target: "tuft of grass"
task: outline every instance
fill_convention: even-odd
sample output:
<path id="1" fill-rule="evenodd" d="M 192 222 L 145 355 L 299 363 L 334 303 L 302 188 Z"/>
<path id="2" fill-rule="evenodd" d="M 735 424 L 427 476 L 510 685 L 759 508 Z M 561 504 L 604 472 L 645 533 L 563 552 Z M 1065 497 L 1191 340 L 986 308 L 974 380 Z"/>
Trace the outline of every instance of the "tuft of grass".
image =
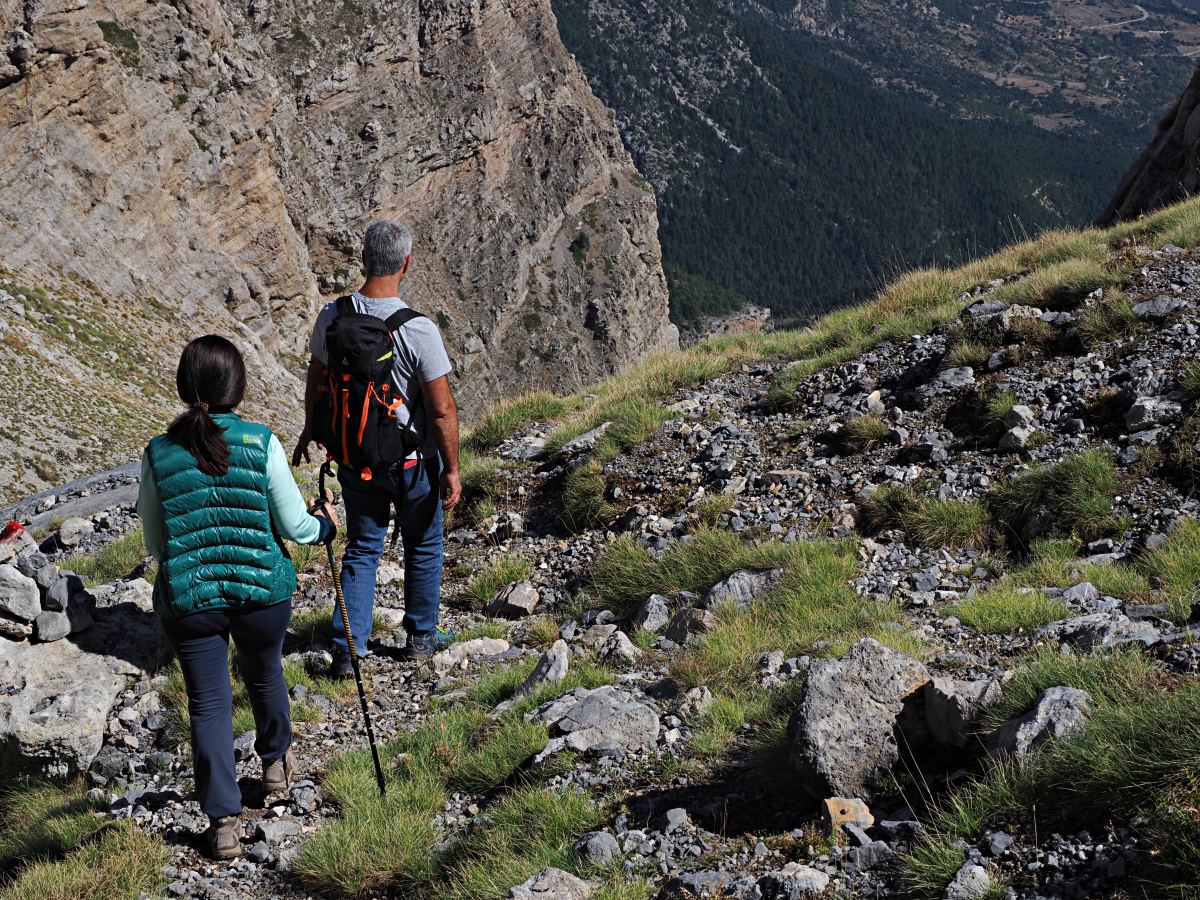
<path id="1" fill-rule="evenodd" d="M 947 546 L 981 548 L 988 543 L 991 534 L 988 511 L 977 501 L 943 500 L 920 497 L 912 485 L 885 485 L 876 490 L 863 506 L 862 524 L 867 531 L 876 531 L 892 527 L 904 529 L 913 542 L 929 547 Z"/>
<path id="2" fill-rule="evenodd" d="M 369 753 L 363 749 L 336 756 L 330 763 L 322 785 L 327 795 L 340 806 L 341 816 L 304 841 L 293 863 L 296 873 L 315 890 L 343 896 L 356 896 L 403 879 L 409 884 L 427 881 L 434 867 L 430 852 L 438 837 L 429 821 L 442 810 L 446 797 L 442 783 L 431 773 L 418 772 L 401 781 L 390 774 L 387 797 L 379 797 Z"/>
<path id="3" fill-rule="evenodd" d="M 980 548 L 987 545 L 990 534 L 990 527 L 988 514 L 982 503 L 974 501 L 924 499 L 911 507 L 902 515 L 902 525 L 911 538 L 923 546 L 929 547 Z"/>
<path id="4" fill-rule="evenodd" d="M 692 506 L 692 511 L 700 522 L 701 527 L 712 529 L 718 527 L 722 516 L 732 510 L 736 502 L 735 498 L 731 495 L 723 492 L 706 493 Z"/>
<path id="5" fill-rule="evenodd" d="M 732 743 L 746 725 L 762 722 L 776 710 L 775 699 L 769 691 L 758 691 L 745 696 L 717 696 L 701 716 L 691 735 L 690 748 L 693 755 L 702 759 L 709 759 L 725 756 Z"/>
<path id="6" fill-rule="evenodd" d="M 787 657 L 805 654 L 839 655 L 864 635 L 909 652 L 920 652 L 920 642 L 898 624 L 901 611 L 894 605 L 858 597 L 850 586 L 857 564 L 852 541 L 817 541 L 757 546 L 755 551 L 773 554 L 788 573 L 770 592 L 746 607 L 724 606 L 716 610 L 716 627 L 699 637 L 671 663 L 671 676 L 687 686 L 707 685 L 716 693 L 743 698 L 755 683 L 761 654 L 780 649 Z M 740 568 L 726 558 L 724 569 Z"/>
<path id="7" fill-rule="evenodd" d="M 1081 339 L 1086 347 L 1093 348 L 1106 341 L 1125 336 L 1139 327 L 1140 323 L 1133 312 L 1132 303 L 1123 294 L 1111 299 L 1107 299 L 1083 311 L 1075 322 Z"/>
<path id="8" fill-rule="evenodd" d="M 850 453 L 868 451 L 886 440 L 890 427 L 875 414 L 866 414 L 851 419 L 845 423 L 837 435 L 838 446 L 845 452 Z"/>
<path id="9" fill-rule="evenodd" d="M 1150 689 L 1158 674 L 1154 661 L 1144 653 L 1136 650 L 1118 648 L 1102 654 L 1088 655 L 1064 654 L 1055 649 L 1042 647 L 1022 658 L 1014 669 L 1012 677 L 1004 683 L 1001 697 L 986 710 L 980 721 L 979 731 L 988 732 L 1032 709 L 1038 698 L 1048 687 L 1067 686 L 1087 691 L 1097 702 L 1116 703 Z"/>
<path id="10" fill-rule="evenodd" d="M 387 798 L 378 796 L 371 759 L 367 751 L 352 751 L 333 758 L 323 785 L 341 814 L 304 843 L 296 860 L 296 871 L 312 888 L 339 895 L 358 895 L 386 887 L 400 889 L 416 897 L 494 897 L 549 864 L 572 869 L 577 863 L 567 857 L 576 838 L 598 820 L 598 810 L 586 796 L 548 792 L 536 782 L 559 771 L 553 766 L 527 771 L 525 762 L 546 745 L 546 727 L 525 720 L 524 715 L 549 697 L 576 687 L 594 687 L 610 682 L 613 673 L 586 660 L 577 660 L 564 682 L 520 698 L 498 720 L 489 719 L 488 710 L 510 697 L 534 665 L 534 661 L 494 671 L 473 686 L 463 704 L 386 743 L 381 752 L 389 761 Z M 453 791 L 487 797 L 500 792 L 483 817 L 458 842 L 439 849 L 440 836 L 430 824 Z"/>
<path id="11" fill-rule="evenodd" d="M 1067 258 L 1036 269 L 1025 277 L 997 288 L 993 297 L 1007 302 L 1052 309 L 1069 309 L 1075 306 L 1090 293 L 1098 288 L 1109 287 L 1119 279 L 1103 259 L 1091 256 L 1074 258 Z"/>
<path id="12" fill-rule="evenodd" d="M 1177 381 L 1180 388 L 1193 400 L 1200 398 L 1200 360 L 1187 363 L 1177 375 Z"/>
<path id="13" fill-rule="evenodd" d="M 593 458 L 571 470 L 565 478 L 562 499 L 562 521 L 571 532 L 579 532 L 595 527 L 602 527 L 617 512 L 606 498 L 607 486 L 600 463 Z"/>
<path id="14" fill-rule="evenodd" d="M 1035 629 L 1043 625 L 1070 617 L 1072 613 L 1060 601 L 1049 598 L 1040 591 L 1003 586 L 988 588 L 965 601 L 954 604 L 953 614 L 968 626 L 988 634 L 1008 634 Z"/>
<path id="15" fill-rule="evenodd" d="M 684 540 L 672 544 L 662 556 L 657 558 L 647 550 L 636 545 L 631 536 L 625 535 L 610 543 L 592 566 L 584 600 L 590 608 L 611 609 L 621 616 L 631 616 L 651 593 L 673 594 L 682 591 L 704 592 L 722 578 L 741 568 L 768 566 L 784 566 L 794 557 L 789 545 L 775 542 L 747 546 L 735 533 L 702 527 Z"/>
<path id="16" fill-rule="evenodd" d="M 86 798 L 86 787 L 81 779 L 63 785 L 40 781 L 22 781 L 9 784 L 0 795 L 0 857 L 0 871 L 11 868 L 18 862 L 38 857 L 58 857 L 74 849 L 104 827 L 106 821 Z"/>
<path id="17" fill-rule="evenodd" d="M 570 871 L 578 867 L 578 862 L 573 853 L 573 844 L 581 834 L 598 825 L 601 820 L 601 808 L 587 796 L 573 793 L 559 793 L 542 788 L 526 787 L 507 795 L 489 809 L 486 823 L 470 832 L 438 858 L 438 879 L 426 888 L 426 896 L 456 900 L 492 900 L 506 895 L 509 888 L 552 866 Z"/>
<path id="18" fill-rule="evenodd" d="M 953 341 L 947 348 L 940 365 L 941 369 L 949 369 L 963 367 L 970 367 L 978 372 L 985 366 L 992 351 L 990 347 L 983 343 L 967 339 Z"/>
<path id="19" fill-rule="evenodd" d="M 60 859 L 41 859 L 21 869 L 14 879 L 3 887 L 5 900 L 77 900 L 82 897 L 102 897 L 108 900 L 132 900 L 158 892 L 164 880 L 161 870 L 170 860 L 171 854 L 161 840 L 147 834 L 130 821 L 111 822 L 97 837 Z"/>
<path id="20" fill-rule="evenodd" d="M 1113 528 L 1112 502 L 1117 486 L 1117 476 L 1110 456 L 1104 450 L 1094 449 L 1066 456 L 1053 466 L 1036 466 L 1017 477 L 1008 479 L 997 484 L 987 499 L 987 505 L 998 530 L 1012 541 L 1018 544 L 1024 524 L 1032 512 L 1040 506 L 1049 508 L 1054 517 L 1053 534 L 1074 535 L 1082 541 L 1090 541 L 1100 537 Z"/>
<path id="21" fill-rule="evenodd" d="M 530 564 L 525 558 L 518 556 L 504 556 L 490 563 L 468 582 L 464 592 L 465 596 L 471 600 L 474 607 L 481 609 L 488 604 L 499 591 L 511 583 L 528 579 L 532 571 Z"/>
<path id="22" fill-rule="evenodd" d="M 128 576 L 142 565 L 147 555 L 144 544 L 142 531 L 139 527 L 108 544 L 95 554 L 79 554 L 66 557 L 58 564 L 64 569 L 75 572 L 89 586 L 109 583 Z"/>
<path id="23" fill-rule="evenodd" d="M 573 406 L 572 400 L 559 397 L 545 391 L 534 391 L 501 403 L 491 410 L 486 417 L 465 436 L 463 446 L 477 453 L 485 453 L 494 449 L 509 437 L 531 423 L 556 419 L 567 413 Z"/>
<path id="24" fill-rule="evenodd" d="M 1190 519 L 1184 519 L 1170 532 L 1164 545 L 1143 557 L 1140 567 L 1153 584 L 1162 591 L 1167 602 L 1171 603 L 1176 617 L 1181 621 L 1187 621 L 1192 603 L 1200 599 L 1200 523 Z"/>

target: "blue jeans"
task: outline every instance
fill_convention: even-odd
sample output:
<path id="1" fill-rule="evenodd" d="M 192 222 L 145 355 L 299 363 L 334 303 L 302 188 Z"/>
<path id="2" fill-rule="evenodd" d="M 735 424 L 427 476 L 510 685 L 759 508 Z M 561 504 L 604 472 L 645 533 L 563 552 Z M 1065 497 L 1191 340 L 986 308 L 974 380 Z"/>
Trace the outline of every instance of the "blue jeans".
<path id="1" fill-rule="evenodd" d="M 267 607 L 196 612 L 175 620 L 163 620 L 164 629 L 175 650 L 185 682 L 188 699 L 196 795 L 202 811 L 213 819 L 240 814 L 243 801 L 237 780 L 233 746 L 232 693 L 229 664 L 229 642 L 231 635 L 238 649 L 238 670 L 247 690 L 256 725 L 255 749 L 265 765 L 284 756 L 292 741 L 288 690 L 281 667 L 282 644 L 290 621 L 291 604 L 287 601 Z"/>
<path id="2" fill-rule="evenodd" d="M 443 514 L 440 490 L 440 459 L 434 455 L 405 470 L 398 463 L 387 478 L 364 483 L 351 473 L 340 476 L 346 513 L 347 545 L 341 568 L 344 598 L 358 656 L 365 657 L 371 635 L 377 571 L 384 547 L 393 506 L 398 502 L 400 530 L 404 548 L 405 602 L 404 629 L 410 634 L 432 633 L 438 621 L 443 563 Z M 348 652 L 342 620 L 335 607 L 333 618 L 334 642 L 342 653 Z"/>

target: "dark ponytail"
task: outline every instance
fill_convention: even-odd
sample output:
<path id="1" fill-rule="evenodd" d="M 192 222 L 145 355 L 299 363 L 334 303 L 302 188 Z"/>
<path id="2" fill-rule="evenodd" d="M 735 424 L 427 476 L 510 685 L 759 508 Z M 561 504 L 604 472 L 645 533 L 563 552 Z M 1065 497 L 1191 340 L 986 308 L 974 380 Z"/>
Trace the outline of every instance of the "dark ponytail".
<path id="1" fill-rule="evenodd" d="M 181 355 L 176 380 L 179 396 L 190 407 L 169 426 L 167 436 L 195 457 L 201 471 L 216 478 L 225 475 L 229 467 L 229 449 L 224 437 L 224 431 L 209 414 L 230 412 L 241 403 L 245 393 L 246 375 L 243 356 L 231 342 L 221 336 L 207 335 L 189 342 Z"/>

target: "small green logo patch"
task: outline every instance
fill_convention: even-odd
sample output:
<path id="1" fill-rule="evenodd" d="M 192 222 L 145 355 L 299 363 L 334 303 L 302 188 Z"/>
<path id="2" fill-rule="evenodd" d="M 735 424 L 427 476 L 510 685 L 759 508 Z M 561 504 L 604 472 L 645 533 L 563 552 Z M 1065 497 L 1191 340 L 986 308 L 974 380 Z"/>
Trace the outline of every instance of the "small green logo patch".
<path id="1" fill-rule="evenodd" d="M 242 434 L 242 443 L 247 445 L 252 444 L 261 448 L 262 446 L 262 442 L 260 436 L 248 434 Z"/>

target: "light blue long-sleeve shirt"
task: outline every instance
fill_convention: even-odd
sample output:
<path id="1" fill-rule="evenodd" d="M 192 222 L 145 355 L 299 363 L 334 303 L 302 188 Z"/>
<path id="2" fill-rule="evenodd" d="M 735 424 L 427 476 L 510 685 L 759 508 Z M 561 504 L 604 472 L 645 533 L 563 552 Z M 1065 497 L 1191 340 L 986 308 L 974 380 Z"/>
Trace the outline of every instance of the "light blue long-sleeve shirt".
<path id="1" fill-rule="evenodd" d="M 323 542 L 334 528 L 326 519 L 310 515 L 293 477 L 283 449 L 277 437 L 272 435 L 268 446 L 267 485 L 270 516 L 274 530 L 281 536 L 300 544 L 313 544 Z M 141 468 L 141 478 L 137 510 L 142 523 L 145 546 L 155 560 L 162 562 L 166 554 L 166 539 L 161 498 L 154 480 L 148 453 L 143 453 Z"/>

